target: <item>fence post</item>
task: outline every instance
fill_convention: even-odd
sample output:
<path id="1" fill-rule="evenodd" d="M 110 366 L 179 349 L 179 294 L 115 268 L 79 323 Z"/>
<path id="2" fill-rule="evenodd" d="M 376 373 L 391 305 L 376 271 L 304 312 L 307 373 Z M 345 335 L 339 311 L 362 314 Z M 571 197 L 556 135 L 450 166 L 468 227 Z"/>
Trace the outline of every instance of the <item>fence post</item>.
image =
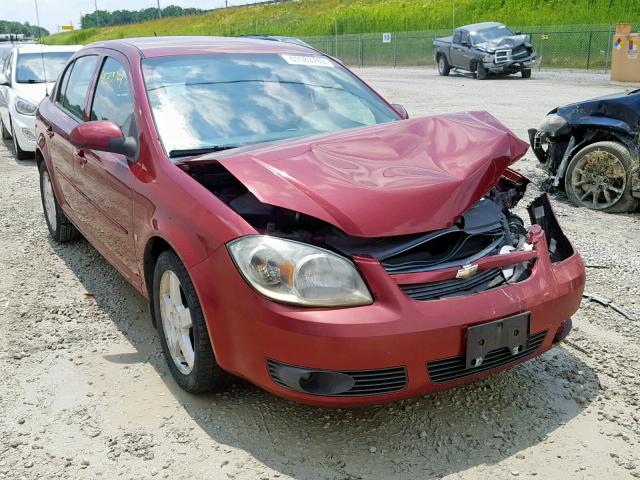
<path id="1" fill-rule="evenodd" d="M 592 43 L 593 31 L 591 30 L 589 34 L 588 48 L 587 57 L 587 64 L 586 69 L 589 70 L 591 57 L 591 51 Z"/>
<path id="2" fill-rule="evenodd" d="M 393 65 L 395 69 L 397 65 L 397 40 L 398 36 L 397 32 L 392 33 L 393 43 Z"/>
<path id="3" fill-rule="evenodd" d="M 358 48 L 358 62 L 360 67 L 363 67 L 362 45 L 362 34 L 359 34 L 358 37 L 358 43 L 359 41 Z"/>
<path id="4" fill-rule="evenodd" d="M 611 48 L 612 46 L 612 25 L 609 25 L 608 42 L 605 61 L 605 69 L 604 74 L 605 72 L 606 74 L 610 67 Z"/>

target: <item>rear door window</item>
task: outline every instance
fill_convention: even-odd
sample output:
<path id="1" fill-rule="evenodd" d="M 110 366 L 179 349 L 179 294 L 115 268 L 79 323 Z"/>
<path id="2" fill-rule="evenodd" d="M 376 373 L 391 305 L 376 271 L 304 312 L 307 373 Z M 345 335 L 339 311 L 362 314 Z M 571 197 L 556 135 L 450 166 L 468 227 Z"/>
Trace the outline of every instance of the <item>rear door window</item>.
<path id="1" fill-rule="evenodd" d="M 82 119 L 88 93 L 98 59 L 97 55 L 91 55 L 78 58 L 68 70 L 63 81 L 58 102 L 66 111 L 78 119 Z"/>

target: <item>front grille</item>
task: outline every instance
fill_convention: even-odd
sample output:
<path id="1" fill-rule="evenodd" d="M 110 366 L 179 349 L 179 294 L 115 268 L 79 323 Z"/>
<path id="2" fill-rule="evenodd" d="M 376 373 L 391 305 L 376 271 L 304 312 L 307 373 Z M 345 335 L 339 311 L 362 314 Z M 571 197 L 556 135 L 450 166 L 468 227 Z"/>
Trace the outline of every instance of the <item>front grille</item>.
<path id="1" fill-rule="evenodd" d="M 468 279 L 455 279 L 419 284 L 398 285 L 406 295 L 415 300 L 425 301 L 454 296 L 468 295 L 493 288 L 503 284 L 505 280 L 503 275 L 501 269 L 490 269 L 478 273 Z"/>
<path id="2" fill-rule="evenodd" d="M 506 347 L 488 352 L 484 359 L 482 364 L 478 367 L 466 369 L 465 356 L 450 357 L 446 359 L 438 360 L 426 363 L 429 376 L 432 382 L 437 383 L 442 383 L 462 378 L 505 365 L 527 356 L 533 353 L 543 344 L 547 331 L 545 331 L 529 336 L 528 347 L 516 355 L 512 355 L 510 350 Z"/>
<path id="3" fill-rule="evenodd" d="M 399 391 L 405 388 L 407 384 L 407 373 L 405 367 L 392 367 L 394 368 L 354 371 L 334 371 L 352 377 L 355 383 L 352 388 L 344 392 L 337 394 L 324 394 L 321 396 L 361 396 L 380 395 L 392 393 Z M 278 370 L 279 362 L 271 360 L 267 360 L 268 371 L 273 381 L 282 387 L 286 388 L 290 388 L 278 375 Z M 310 371 L 318 371 L 313 369 L 307 369 Z"/>

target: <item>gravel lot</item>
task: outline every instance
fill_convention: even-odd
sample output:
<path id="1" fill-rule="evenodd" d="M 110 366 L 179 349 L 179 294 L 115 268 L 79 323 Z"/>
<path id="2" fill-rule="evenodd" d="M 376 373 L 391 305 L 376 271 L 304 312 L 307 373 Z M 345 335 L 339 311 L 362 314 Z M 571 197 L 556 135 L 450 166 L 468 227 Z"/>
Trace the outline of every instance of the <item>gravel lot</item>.
<path id="1" fill-rule="evenodd" d="M 574 319 L 574 329 L 568 343 L 532 361 L 478 383 L 410 401 L 356 410 L 325 410 L 287 403 L 240 381 L 227 393 L 195 397 L 178 390 L 165 366 L 156 333 L 149 320 L 146 303 L 85 240 L 59 247 L 49 240 L 41 210 L 35 162 L 15 162 L 9 142 L 0 145 L 0 266 L 0 376 L 0 479 L 146 479 L 150 478 L 231 479 L 507 479 L 514 478 L 615 479 L 640 478 L 640 281 L 640 215 L 608 215 L 574 208 L 560 196 L 552 200 L 566 233 L 582 253 L 588 266 L 587 291 L 607 296 L 634 314 L 637 320 L 627 320 L 614 310 L 586 300 Z M 430 69 L 367 69 L 358 72 L 392 101 L 404 104 L 412 116 L 460 110 L 489 110 L 522 137 L 555 105 L 620 91 L 602 75 L 571 72 L 535 72 L 531 81 L 515 78 L 480 82 L 463 76 L 440 78 Z M 544 177 L 530 154 L 515 167 L 538 184 Z M 529 197 L 538 192 L 532 184 Z"/>

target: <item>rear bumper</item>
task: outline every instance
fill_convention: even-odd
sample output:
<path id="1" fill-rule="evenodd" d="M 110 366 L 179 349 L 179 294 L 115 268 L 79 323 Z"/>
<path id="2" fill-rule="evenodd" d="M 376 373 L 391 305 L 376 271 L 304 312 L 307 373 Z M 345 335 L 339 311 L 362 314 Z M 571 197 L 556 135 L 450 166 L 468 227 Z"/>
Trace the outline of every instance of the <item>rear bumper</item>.
<path id="1" fill-rule="evenodd" d="M 217 360 L 223 368 L 287 399 L 310 404 L 333 407 L 377 403 L 417 396 L 473 381 L 541 354 L 553 346 L 556 334 L 567 329 L 566 323 L 579 307 L 585 279 L 584 263 L 576 252 L 561 262 L 551 263 L 544 234 L 534 226 L 537 259 L 531 276 L 522 282 L 467 296 L 419 302 L 406 296 L 375 259 L 358 259 L 357 264 L 375 296 L 373 305 L 343 309 L 304 309 L 274 303 L 256 294 L 241 278 L 225 249 L 219 249 L 207 260 L 192 268 L 190 272 L 202 303 Z M 530 312 L 530 334 L 541 338 L 535 349 L 489 370 L 469 372 L 451 381 L 435 381 L 428 372 L 427 363 L 465 355 L 466 330 L 472 326 L 511 316 L 523 312 Z M 275 382 L 268 361 L 295 367 L 336 372 L 356 372 L 359 377 L 374 369 L 405 369 L 407 383 L 393 393 L 333 396 L 315 395 L 296 391 Z"/>

